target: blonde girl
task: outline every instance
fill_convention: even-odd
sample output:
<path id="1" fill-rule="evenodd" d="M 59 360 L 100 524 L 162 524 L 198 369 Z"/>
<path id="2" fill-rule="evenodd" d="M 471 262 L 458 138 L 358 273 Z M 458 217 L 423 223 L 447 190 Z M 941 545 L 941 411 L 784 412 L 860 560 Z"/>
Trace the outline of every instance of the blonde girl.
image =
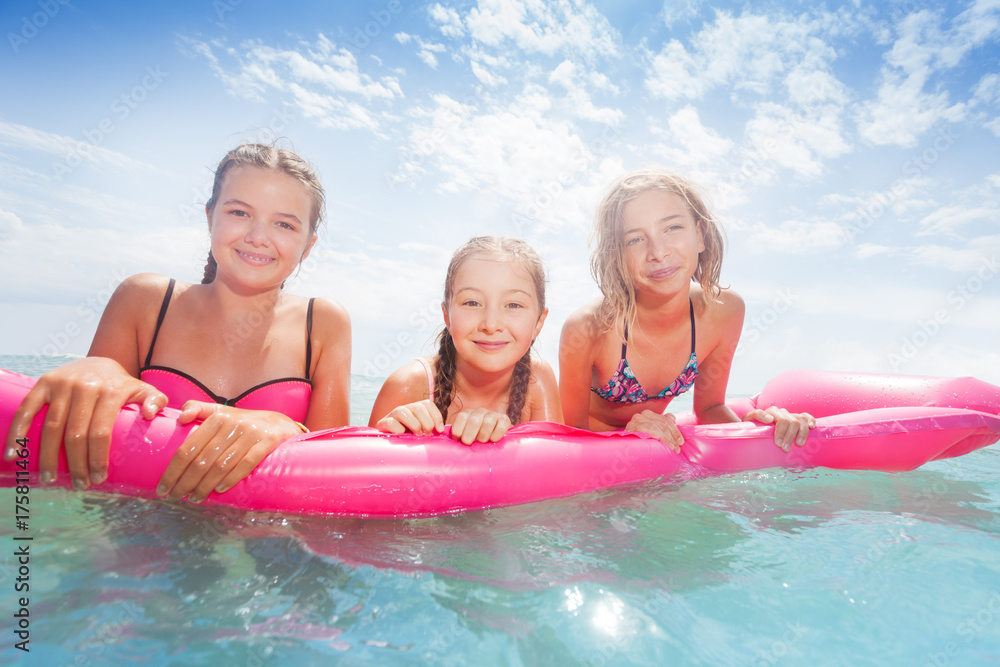
<path id="1" fill-rule="evenodd" d="M 808 414 L 791 414 L 777 406 L 737 416 L 724 402 L 733 359 L 743 324 L 745 304 L 736 291 L 719 286 L 724 240 L 721 227 L 706 205 L 693 183 L 667 169 L 653 168 L 624 174 L 610 186 L 597 210 L 592 237 L 591 270 L 603 296 L 573 313 L 564 324 L 560 344 L 560 390 L 567 424 L 598 431 L 618 429 L 651 433 L 676 450 L 684 441 L 667 406 L 675 396 L 694 389 L 694 409 L 700 424 L 752 420 L 775 425 L 775 443 L 787 451 L 792 443 L 802 445 L 815 420 Z"/>

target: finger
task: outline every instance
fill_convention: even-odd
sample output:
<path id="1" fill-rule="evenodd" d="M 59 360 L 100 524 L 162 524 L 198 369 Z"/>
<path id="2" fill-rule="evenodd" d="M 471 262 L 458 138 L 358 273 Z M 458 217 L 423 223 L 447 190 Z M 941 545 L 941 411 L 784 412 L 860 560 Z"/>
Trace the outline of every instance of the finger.
<path id="1" fill-rule="evenodd" d="M 102 484 L 107 478 L 113 432 L 115 421 L 120 411 L 120 407 L 115 400 L 98 400 L 94 409 L 88 431 L 88 458 L 90 474 L 90 483 L 95 484 Z"/>
<path id="2" fill-rule="evenodd" d="M 233 431 L 228 433 L 224 429 L 219 432 L 219 436 L 211 439 L 203 446 L 196 457 L 190 463 L 175 483 L 169 494 L 172 498 L 181 499 L 187 497 L 191 502 L 200 503 L 211 490 L 223 477 L 215 467 L 226 463 L 230 454 L 238 451 L 240 438 L 246 438 L 245 434 Z M 202 495 L 197 495 L 196 491 L 206 479 L 210 480 Z"/>
<path id="3" fill-rule="evenodd" d="M 445 425 L 445 419 L 438 407 L 433 401 L 426 401 L 426 402 L 434 424 L 434 430 L 437 434 L 443 432 Z"/>
<path id="4" fill-rule="evenodd" d="M 672 420 L 667 423 L 666 428 L 667 434 L 671 441 L 676 444 L 676 451 L 680 452 L 680 448 L 684 443 L 684 439 L 682 434 L 674 421 Z"/>
<path id="5" fill-rule="evenodd" d="M 273 451 L 282 443 L 278 442 L 269 447 L 266 443 L 259 442 L 248 450 L 240 461 L 233 461 L 233 465 L 229 466 L 229 471 L 226 475 L 213 489 L 218 493 L 224 493 L 244 479 Z"/>
<path id="6" fill-rule="evenodd" d="M 401 434 L 406 432 L 406 428 L 397 420 L 394 417 L 388 416 L 383 418 L 376 423 L 376 428 L 381 431 L 396 434 Z"/>
<path id="7" fill-rule="evenodd" d="M 461 442 L 466 445 L 470 445 L 478 439 L 483 420 L 483 413 L 475 410 L 468 413 L 466 421 L 461 437 Z"/>
<path id="8" fill-rule="evenodd" d="M 74 389 L 66 414 L 64 440 L 68 469 L 74 488 L 81 490 L 89 487 L 90 481 L 88 446 L 90 430 L 95 407 L 102 396 L 91 388 L 85 385 Z"/>
<path id="9" fill-rule="evenodd" d="M 465 411 L 460 411 L 456 417 L 450 432 L 452 438 L 461 440 L 462 437 L 467 427 L 467 423 L 469 418 L 469 412 Z"/>
<path id="10" fill-rule="evenodd" d="M 243 450 L 252 449 L 256 436 L 246 433 L 241 433 L 232 442 L 226 441 L 208 444 L 201 455 L 205 457 L 201 479 L 193 479 L 194 486 L 188 493 L 188 501 L 197 504 L 202 502 L 226 477 L 237 465 L 247 453 Z M 177 486 L 180 491 L 186 487 L 186 481 L 183 475 Z M 189 467 L 188 474 L 194 472 L 195 468 Z"/>
<path id="11" fill-rule="evenodd" d="M 34 418 L 47 403 L 46 392 L 36 385 L 27 394 L 12 417 L 7 436 L 4 455 L 5 460 L 13 460 L 16 452 L 20 447 L 17 441 L 26 437 Z"/>
<path id="12" fill-rule="evenodd" d="M 178 423 L 183 424 L 188 424 L 197 420 L 205 421 L 206 420 L 225 406 L 219 404 L 192 400 L 188 400 L 182 407 L 180 415 L 178 417 Z"/>
<path id="13" fill-rule="evenodd" d="M 199 455 L 207 443 L 214 437 L 218 435 L 221 428 L 221 420 L 209 420 L 199 426 L 191 432 L 175 453 L 163 474 L 156 490 L 156 495 L 162 497 L 169 494 L 173 497 L 177 497 L 174 491 L 177 482 Z"/>
<path id="14" fill-rule="evenodd" d="M 59 454 L 62 449 L 66 423 L 66 417 L 69 407 L 66 400 L 57 400 L 50 403 L 43 422 L 39 455 L 39 467 L 42 482 L 55 481 L 57 477 Z"/>
<path id="15" fill-rule="evenodd" d="M 404 427 L 404 429 L 416 434 L 422 433 L 421 424 L 419 418 L 413 414 L 408 406 L 400 406 L 392 411 L 389 415 Z"/>
<path id="16" fill-rule="evenodd" d="M 475 440 L 481 443 L 489 442 L 492 438 L 493 433 L 498 424 L 499 416 L 497 413 L 490 411 L 483 411 L 479 428 Z"/>
<path id="17" fill-rule="evenodd" d="M 417 422 L 420 433 L 432 433 L 435 427 L 435 421 L 433 417 L 424 402 L 418 402 L 409 406 L 410 410 Z"/>
<path id="18" fill-rule="evenodd" d="M 491 435 L 490 436 L 489 440 L 493 442 L 499 441 L 507 432 L 511 428 L 512 424 L 508 416 L 505 414 L 498 419 Z"/>
<path id="19" fill-rule="evenodd" d="M 167 406 L 169 401 L 167 396 L 150 385 L 146 385 L 148 389 L 136 396 L 132 402 L 141 403 L 141 413 L 145 419 L 150 420 Z"/>

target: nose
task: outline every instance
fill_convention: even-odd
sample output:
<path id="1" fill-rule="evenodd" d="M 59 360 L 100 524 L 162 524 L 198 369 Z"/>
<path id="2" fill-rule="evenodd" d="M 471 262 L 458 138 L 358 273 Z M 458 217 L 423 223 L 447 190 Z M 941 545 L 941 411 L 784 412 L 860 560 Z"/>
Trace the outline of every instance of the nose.
<path id="1" fill-rule="evenodd" d="M 260 247 L 269 245 L 269 239 L 267 235 L 268 226 L 264 220 L 254 220 L 247 229 L 244 239 L 248 244 L 256 247 Z"/>
<path id="2" fill-rule="evenodd" d="M 654 235 L 647 244 L 647 254 L 649 259 L 655 261 L 659 261 L 666 258 L 671 253 L 671 247 L 667 241 Z"/>
<path id="3" fill-rule="evenodd" d="M 482 318 L 479 329 L 485 333 L 492 334 L 502 329 L 502 314 L 500 308 L 491 305 L 484 309 Z"/>

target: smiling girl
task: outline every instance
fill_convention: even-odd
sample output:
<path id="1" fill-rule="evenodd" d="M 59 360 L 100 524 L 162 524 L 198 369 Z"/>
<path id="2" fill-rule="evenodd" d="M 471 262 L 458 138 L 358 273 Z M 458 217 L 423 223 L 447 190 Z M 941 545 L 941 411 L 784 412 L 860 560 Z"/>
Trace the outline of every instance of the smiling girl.
<path id="1" fill-rule="evenodd" d="M 722 230 L 692 183 L 672 172 L 656 168 L 628 173 L 614 182 L 604 197 L 595 216 L 591 268 L 603 296 L 576 311 L 565 321 L 560 342 L 560 391 L 567 424 L 596 431 L 621 429 L 651 433 L 676 450 L 684 442 L 672 415 L 665 412 L 672 398 L 694 388 L 694 410 L 699 423 L 720 423 L 751 420 L 775 425 L 774 442 L 787 451 L 792 443 L 802 446 L 815 421 L 809 414 L 793 414 L 774 406 L 737 415 L 724 403 L 731 365 L 742 329 L 745 307 L 740 295 L 719 285 L 724 244 Z"/>
<path id="2" fill-rule="evenodd" d="M 314 170 L 295 153 L 259 144 L 246 144 L 231 151 L 220 161 L 206 212 L 212 245 L 202 284 L 192 285 L 154 274 L 138 274 L 123 281 L 107 305 L 87 356 L 44 374 L 24 400 L 12 422 L 7 441 L 7 458 L 16 438 L 23 437 L 36 413 L 48 403 L 41 441 L 40 468 L 43 481 L 54 481 L 63 442 L 72 482 L 77 489 L 104 482 L 107 476 L 112 424 L 124 404 L 137 403 L 148 420 L 165 406 L 181 408 L 180 423 L 204 420 L 178 449 L 159 482 L 158 494 L 200 502 L 211 492 L 231 489 L 284 440 L 305 430 L 330 428 L 348 424 L 351 333 L 348 315 L 338 303 L 289 295 L 281 288 L 315 244 L 325 196 Z"/>
<path id="3" fill-rule="evenodd" d="M 531 356 L 530 349 L 547 316 L 544 269 L 536 252 L 521 240 L 498 237 L 475 237 L 455 252 L 447 270 L 442 308 L 445 327 L 439 337 L 439 354 L 428 358 L 421 357 L 394 372 L 383 385 L 372 409 L 370 425 L 387 432 L 428 434 L 442 431 L 446 423 L 452 425 L 451 436 L 466 444 L 499 440 L 512 425 L 528 421 L 562 421 L 555 375 L 547 363 Z"/>

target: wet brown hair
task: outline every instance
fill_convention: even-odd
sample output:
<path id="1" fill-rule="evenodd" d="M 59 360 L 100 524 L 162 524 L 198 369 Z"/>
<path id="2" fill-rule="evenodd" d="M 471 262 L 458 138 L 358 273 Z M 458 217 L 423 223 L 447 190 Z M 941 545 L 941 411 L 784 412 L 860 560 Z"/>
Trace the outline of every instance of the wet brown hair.
<path id="1" fill-rule="evenodd" d="M 226 176 L 230 169 L 240 166 L 250 166 L 290 176 L 296 179 L 306 187 L 312 201 L 312 207 L 309 222 L 311 236 L 316 236 L 323 217 L 325 202 L 325 195 L 318 176 L 312 166 L 305 160 L 292 151 L 263 144 L 249 143 L 240 145 L 228 152 L 220 162 L 215 172 L 211 198 L 206 204 L 206 210 L 210 215 L 217 202 Z M 207 284 L 213 282 L 216 276 L 217 266 L 215 259 L 209 250 L 202 283 Z"/>

